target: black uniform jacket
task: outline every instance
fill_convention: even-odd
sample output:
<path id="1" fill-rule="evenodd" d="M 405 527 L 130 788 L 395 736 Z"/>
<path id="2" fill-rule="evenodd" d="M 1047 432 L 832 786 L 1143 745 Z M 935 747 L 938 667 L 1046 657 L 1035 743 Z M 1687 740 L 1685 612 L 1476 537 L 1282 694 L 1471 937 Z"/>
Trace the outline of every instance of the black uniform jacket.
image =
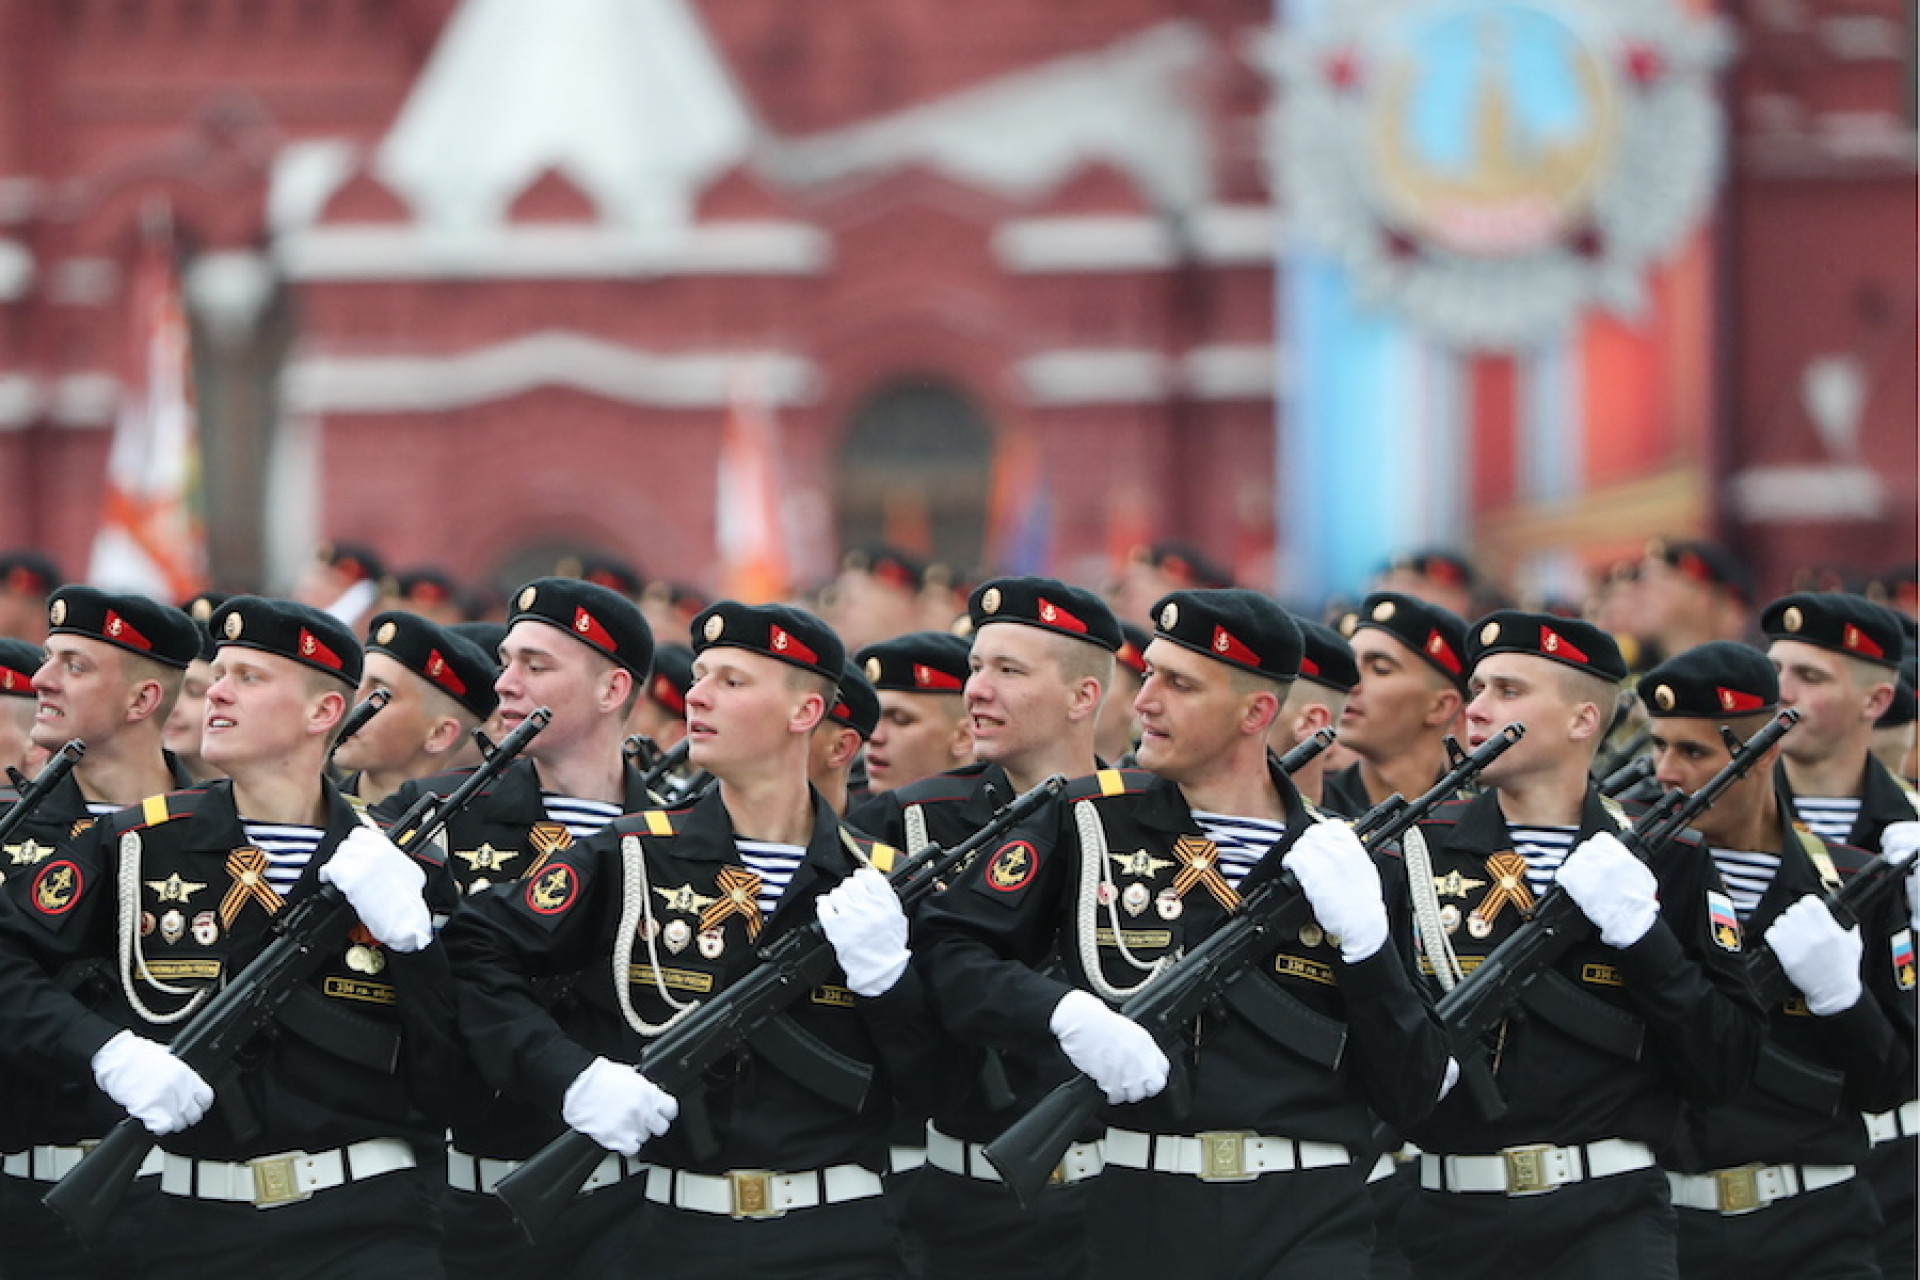
<path id="1" fill-rule="evenodd" d="M 1767 1011 L 1767 1042 L 1751 1083 L 1732 1101 L 1720 1104 L 1689 1103 L 1674 1149 L 1663 1154 L 1663 1164 L 1686 1173 L 1753 1163 L 1849 1164 L 1864 1158 L 1868 1142 L 1859 1112 L 1891 1110 L 1910 1091 L 1912 1024 L 1906 996 L 1914 989 L 1912 949 L 1903 895 L 1897 895 L 1875 919 L 1863 922 L 1863 992 L 1854 1006 L 1831 1016 L 1814 1017 L 1797 991 Z M 1780 913 L 1807 894 L 1821 894 L 1821 881 L 1803 841 L 1818 838 L 1789 824 L 1782 832 L 1779 869 L 1742 930 L 1748 947 L 1757 943 Z M 1843 880 L 1868 860 L 1863 851 L 1829 843 L 1824 847 Z"/>
<path id="2" fill-rule="evenodd" d="M 1410 1136 L 1422 1149 L 1438 1153 L 1484 1153 L 1523 1143 L 1571 1143 L 1623 1137 L 1661 1146 L 1677 1124 L 1682 1096 L 1708 1102 L 1728 1099 L 1747 1084 L 1765 1025 L 1746 973 L 1737 928 L 1716 932 L 1709 915 L 1709 893 L 1727 918 L 1732 908 L 1706 849 L 1689 835 L 1655 859 L 1661 914 L 1647 935 L 1625 950 L 1607 947 L 1591 932 L 1550 967 L 1601 1006 L 1594 1021 L 1605 1021 L 1609 1007 L 1645 1024 L 1639 1061 L 1630 1061 L 1521 1008 L 1507 1018 L 1492 1047 L 1495 1079 L 1510 1110 L 1499 1122 L 1483 1117 L 1465 1089 L 1454 1090 Z M 1509 936 L 1522 920 L 1519 908 L 1506 902 L 1491 910 L 1491 932 L 1479 939 L 1464 925 L 1497 893 L 1499 877 L 1488 859 L 1515 854 L 1496 790 L 1441 808 L 1419 827 L 1430 849 L 1443 917 L 1456 922 L 1449 937 L 1463 968 L 1470 969 Z M 1619 832 L 1589 783 L 1575 844 L 1598 832 Z"/>
<path id="3" fill-rule="evenodd" d="M 75 774 L 69 772 L 30 813 L 5 847 L 0 849 L 0 881 L 7 882 L 17 896 L 32 876 L 32 869 L 66 844 L 82 835 L 95 821 Z M 193 789 L 197 784 L 170 752 L 161 753 L 177 788 Z M 17 790 L 0 787 L 0 812 L 10 808 L 19 797 Z"/>
<path id="4" fill-rule="evenodd" d="M 360 819 L 349 803 L 325 782 L 326 828 L 317 851 L 284 901 L 272 892 L 260 871 L 265 856 L 247 842 L 227 781 L 153 798 L 100 820 L 84 836 L 39 866 L 18 909 L 0 917 L 0 946 L 32 957 L 46 975 L 89 961 L 103 960 L 105 976 L 70 996 L 43 981 L 0 994 L 0 1039 L 13 1048 L 22 1066 L 61 1081 L 90 1081 L 91 1056 L 124 1026 L 154 1040 L 168 1041 L 184 1022 L 152 1023 L 126 996 L 130 988 L 147 1012 L 161 1018 L 185 1006 L 187 992 L 232 981 L 272 940 L 275 918 L 319 889 L 318 870 Z M 448 1059 L 452 994 L 444 954 L 436 944 L 408 956 L 385 950 L 358 926 L 349 938 L 336 941 L 277 1023 L 242 1052 L 237 1079 L 211 1081 L 219 1092 L 214 1110 L 195 1127 L 159 1141 L 164 1148 L 184 1155 L 233 1161 L 295 1149 L 319 1151 L 374 1137 L 426 1138 L 437 1132 L 418 1108 Z M 141 962 L 120 962 L 123 880 L 131 886 L 137 917 L 128 923 Z M 92 1115 L 36 1140 L 67 1141 L 98 1134 L 119 1115 Z"/>
<path id="5" fill-rule="evenodd" d="M 1181 879 L 1189 861 L 1204 861 L 1211 851 L 1178 786 L 1143 770 L 1106 771 L 1076 782 L 1058 807 L 1053 829 L 1012 838 L 945 892 L 925 913 L 921 958 L 943 1019 L 963 1039 L 1033 1052 L 1053 1047 L 1050 1014 L 1072 986 L 1093 989 L 1083 955 L 1090 951 L 1106 981 L 1121 989 L 1141 982 L 1140 965 L 1183 951 L 1219 929 L 1228 914 L 1211 878 Z M 1394 1124 L 1408 1124 L 1427 1112 L 1438 1092 L 1446 1056 L 1437 1024 L 1410 979 L 1409 957 L 1391 944 L 1358 965 L 1347 966 L 1316 924 L 1279 944 L 1258 968 L 1263 978 L 1313 1011 L 1346 1023 L 1349 1042 L 1340 1068 L 1330 1071 L 1276 1043 L 1232 1011 L 1205 1012 L 1170 1051 L 1192 1080 L 1191 1106 L 1181 1108 L 1172 1092 L 1108 1111 L 1118 1127 L 1166 1134 L 1230 1129 L 1363 1146 L 1376 1114 Z M 1239 884 L 1240 895 L 1282 872 L 1281 856 L 1313 819 L 1290 782 L 1271 769 L 1287 815 L 1285 834 Z M 1107 853 L 1091 903 L 1082 904 L 1082 805 L 1104 830 Z M 1394 938 L 1409 938 L 1403 893 L 1388 894 Z M 1387 886 L 1405 881 L 1386 871 Z"/>
<path id="6" fill-rule="evenodd" d="M 1360 765 L 1356 763 L 1342 769 L 1324 774 L 1321 808 L 1343 818 L 1359 818 L 1373 806 L 1360 772 Z"/>
<path id="7" fill-rule="evenodd" d="M 803 860 L 770 917 L 761 923 L 750 892 L 735 894 L 745 870 L 721 793 L 716 790 L 686 809 L 633 814 L 551 856 L 529 879 L 472 896 L 445 930 L 460 989 L 462 1024 L 473 1053 L 496 1087 L 517 1093 L 549 1116 L 559 1117 L 567 1088 L 597 1055 L 637 1064 L 649 1038 L 630 1024 L 619 1005 L 611 971 L 625 897 L 625 844 L 637 844 L 646 874 L 634 938 L 618 963 L 638 1019 L 658 1028 L 679 1004 L 713 999 L 756 966 L 758 947 L 815 921 L 815 900 L 859 868 L 855 855 L 880 848 L 848 831 L 816 792 L 814 828 Z M 643 1150 L 654 1163 L 705 1172 L 755 1167 L 791 1171 L 854 1162 L 884 1170 L 893 1081 L 924 1076 L 932 1026 L 920 982 L 910 968 L 895 986 L 877 998 L 854 997 L 842 984 L 830 983 L 803 993 L 789 1010 L 795 1024 L 828 1047 L 877 1069 L 859 1112 L 813 1093 L 748 1049 L 709 1073 L 700 1098 L 682 1098 L 682 1121 Z M 539 980 L 579 974 L 577 1015 L 564 1026 L 536 993 Z M 712 1125 L 713 1143 L 700 1143 L 687 1120 L 698 1103 Z"/>
<path id="8" fill-rule="evenodd" d="M 1866 758 L 1859 794 L 1862 802 L 1846 844 L 1873 853 L 1879 852 L 1882 832 L 1891 823 L 1920 819 L 1920 807 L 1916 806 L 1915 796 L 1875 757 L 1870 754 Z M 1778 787 L 1790 806 L 1793 794 L 1783 760 L 1775 767 Z"/>

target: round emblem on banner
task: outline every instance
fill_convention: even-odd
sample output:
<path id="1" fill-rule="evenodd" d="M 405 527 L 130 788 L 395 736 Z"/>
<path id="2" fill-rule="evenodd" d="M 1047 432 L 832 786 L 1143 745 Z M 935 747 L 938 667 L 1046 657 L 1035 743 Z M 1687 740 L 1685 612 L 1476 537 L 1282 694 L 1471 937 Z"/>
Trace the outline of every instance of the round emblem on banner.
<path id="1" fill-rule="evenodd" d="M 1670 711 L 1676 706 L 1676 695 L 1671 686 L 1663 683 L 1654 689 L 1654 701 L 1659 710 Z"/>
<path id="2" fill-rule="evenodd" d="M 1177 603 L 1169 602 L 1161 610 L 1159 616 L 1159 626 L 1162 631 L 1171 632 L 1177 624 L 1179 613 Z"/>
<path id="3" fill-rule="evenodd" d="M 57 627 L 63 625 L 67 615 L 67 602 L 63 599 L 58 599 L 53 602 L 49 611 L 49 620 L 52 625 Z"/>
<path id="4" fill-rule="evenodd" d="M 1382 601 L 1375 606 L 1370 615 L 1373 621 L 1383 623 L 1388 621 L 1396 614 L 1396 604 L 1392 601 Z"/>
<path id="5" fill-rule="evenodd" d="M 241 615 L 237 611 L 228 615 L 223 626 L 223 631 L 226 639 L 235 640 L 240 637 L 244 628 L 244 623 Z"/>
<path id="6" fill-rule="evenodd" d="M 724 632 L 725 625 L 723 617 L 717 613 L 708 618 L 703 628 L 703 637 L 709 643 L 717 641 Z"/>
<path id="7" fill-rule="evenodd" d="M 382 623 L 375 636 L 375 643 L 382 645 L 390 644 L 397 632 L 397 626 L 392 620 Z"/>
<path id="8" fill-rule="evenodd" d="M 997 612 L 1001 604 L 1002 599 L 1000 590 L 996 587 L 990 587 L 982 595 L 980 603 L 982 613 L 993 614 Z"/>

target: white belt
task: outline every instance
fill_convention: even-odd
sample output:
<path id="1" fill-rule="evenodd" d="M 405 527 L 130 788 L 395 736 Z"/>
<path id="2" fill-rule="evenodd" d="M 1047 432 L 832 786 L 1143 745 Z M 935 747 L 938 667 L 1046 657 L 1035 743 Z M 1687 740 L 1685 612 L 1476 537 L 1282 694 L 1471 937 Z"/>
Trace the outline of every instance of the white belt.
<path id="1" fill-rule="evenodd" d="M 1120 1167 L 1193 1176 L 1205 1181 L 1246 1181 L 1267 1174 L 1336 1167 L 1352 1163 L 1349 1151 L 1341 1144 L 1258 1135 L 1242 1131 L 1213 1131 L 1190 1136 L 1145 1134 L 1109 1127 L 1103 1141 L 1105 1162 Z"/>
<path id="2" fill-rule="evenodd" d="M 1910 1137 L 1920 1133 L 1920 1100 L 1910 1100 L 1895 1110 L 1881 1113 L 1862 1113 L 1871 1145 L 1875 1146 L 1904 1137 Z"/>
<path id="3" fill-rule="evenodd" d="M 655 1166 L 648 1170 L 645 1194 L 650 1201 L 686 1210 L 743 1219 L 769 1219 L 783 1217 L 786 1212 L 880 1196 L 883 1190 L 880 1177 L 860 1165 L 844 1164 L 816 1170 L 784 1174 L 767 1170 L 731 1170 L 722 1175 L 705 1175 Z"/>
<path id="4" fill-rule="evenodd" d="M 415 1166 L 417 1161 L 409 1144 L 397 1138 L 378 1138 L 319 1153 L 296 1151 L 261 1157 L 241 1163 L 200 1160 L 167 1153 L 161 1173 L 161 1190 L 168 1195 L 218 1201 L 250 1203 L 262 1209 L 305 1200 L 316 1192 Z"/>
<path id="5" fill-rule="evenodd" d="M 12 1177 L 50 1183 L 58 1181 L 71 1171 L 92 1148 L 93 1144 L 69 1146 L 44 1145 L 0 1156 L 0 1170 Z M 157 1148 L 150 1148 L 137 1170 L 135 1177 L 151 1176 L 162 1172 L 163 1153 Z"/>
<path id="6" fill-rule="evenodd" d="M 446 1151 L 447 1184 L 452 1190 L 480 1194 L 492 1194 L 502 1180 L 520 1166 L 521 1161 L 478 1157 L 449 1146 Z M 608 1152 L 579 1188 L 582 1193 L 599 1189 L 645 1171 L 648 1166 L 645 1161 Z"/>
<path id="7" fill-rule="evenodd" d="M 985 1157 L 983 1145 L 960 1140 L 938 1130 L 928 1123 L 926 1158 L 929 1165 L 954 1175 L 992 1183 L 1003 1183 L 1001 1175 Z M 1047 1185 L 1072 1185 L 1098 1175 L 1104 1167 L 1105 1161 L 1100 1142 L 1081 1142 L 1072 1144 L 1048 1178 Z"/>
<path id="8" fill-rule="evenodd" d="M 1399 1165 L 1412 1162 L 1421 1153 L 1415 1144 L 1407 1143 L 1396 1149 L 1382 1153 L 1378 1158 L 1367 1176 L 1367 1182 L 1371 1184 L 1381 1181 L 1392 1175 Z"/>
<path id="9" fill-rule="evenodd" d="M 1647 1144 L 1621 1139 L 1604 1139 L 1588 1144 L 1562 1147 L 1544 1143 L 1509 1147 L 1490 1155 L 1420 1155 L 1420 1183 L 1425 1190 L 1470 1193 L 1503 1193 L 1510 1196 L 1541 1194 L 1587 1179 L 1601 1178 L 1653 1167 L 1656 1160 Z"/>
<path id="10" fill-rule="evenodd" d="M 893 1145 L 889 1150 L 889 1172 L 896 1174 L 908 1172 L 919 1168 L 926 1163 L 927 1155 L 925 1148 L 920 1146 Z"/>
<path id="11" fill-rule="evenodd" d="M 1780 1165 L 1768 1166 L 1753 1164 L 1696 1175 L 1667 1174 L 1673 1205 L 1682 1208 L 1713 1211 L 1727 1217 L 1763 1210 L 1778 1201 L 1843 1183 L 1856 1176 L 1854 1165 L 1826 1166 Z"/>

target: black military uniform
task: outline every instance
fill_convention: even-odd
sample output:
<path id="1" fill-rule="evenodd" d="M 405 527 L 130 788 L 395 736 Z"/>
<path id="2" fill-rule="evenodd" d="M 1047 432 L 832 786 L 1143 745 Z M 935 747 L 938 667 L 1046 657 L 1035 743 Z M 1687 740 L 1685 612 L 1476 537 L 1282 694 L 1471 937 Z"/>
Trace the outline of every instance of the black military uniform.
<path id="1" fill-rule="evenodd" d="M 240 1055 L 237 1078 L 216 1081 L 216 1106 L 199 1124 L 164 1139 L 160 1189 L 145 1226 L 140 1259 L 149 1276 L 275 1275 L 437 1276 L 433 1179 L 417 1166 L 437 1145 L 438 1127 L 421 1110 L 448 1058 L 452 995 L 444 955 L 432 944 L 413 954 L 390 952 L 357 926 L 284 1007 L 274 1027 Z M 125 1026 L 150 1039 L 168 1040 L 214 986 L 234 980 L 272 939 L 276 918 L 317 891 L 319 870 L 361 820 L 330 783 L 316 777 L 325 807 L 325 829 L 313 854 L 284 898 L 267 880 L 268 859 L 244 831 L 229 781 L 156 797 L 104 819 L 34 872 L 19 910 L 0 919 L 0 945 L 31 954 L 47 971 L 104 959 L 108 976 L 91 1008 L 71 998 L 16 992 L 0 1009 L 0 1032 L 23 1066 L 60 1080 L 86 1079 L 93 1055 Z M 214 622 L 227 638 L 338 675 L 350 688 L 358 679 L 359 649 L 351 634 L 323 613 L 243 596 L 224 605 Z M 135 895 L 132 913 L 119 907 L 123 891 Z"/>
<path id="2" fill-rule="evenodd" d="M 568 1088 L 597 1057 L 633 1063 L 676 1014 L 724 991 L 757 965 L 757 948 L 815 920 L 815 901 L 865 864 L 891 867 L 895 851 L 857 836 L 813 792 L 813 827 L 803 857 L 772 912 L 763 919 L 757 901 L 760 880 L 741 857 L 723 795 L 715 790 L 685 809 L 630 814 L 597 835 L 554 851 L 527 881 L 472 898 L 445 931 L 461 980 L 463 1027 L 487 1078 L 549 1117 L 559 1117 Z M 881 996 L 860 998 L 835 981 L 809 991 L 788 1012 L 793 1027 L 874 1074 L 860 1105 L 851 1109 L 753 1049 L 709 1074 L 699 1094 L 682 1093 L 678 1123 L 645 1146 L 647 1208 L 633 1231 L 631 1272 L 675 1276 L 899 1276 L 898 1248 L 880 1199 L 893 1092 L 926 1077 L 932 1023 L 912 969 Z M 839 671 L 845 657 L 831 631 L 796 611 L 720 604 L 706 614 L 723 620 L 725 642 L 826 673 Z M 540 981 L 573 978 L 579 1004 L 564 1025 L 537 994 Z M 625 983 L 608 981 L 609 957 L 621 957 Z"/>
<path id="3" fill-rule="evenodd" d="M 1352 1275 L 1365 1270 L 1372 1215 L 1363 1189 L 1375 1114 L 1405 1124 L 1425 1114 L 1440 1089 L 1445 1053 L 1437 1029 L 1410 982 L 1407 960 L 1391 942 L 1364 962 L 1344 964 L 1335 941 L 1312 922 L 1279 944 L 1259 972 L 1283 1001 L 1345 1024 L 1349 1048 L 1337 1069 L 1306 1059 L 1231 1011 L 1205 1014 L 1171 1054 L 1192 1088 L 1108 1109 L 1103 1172 L 1092 1190 L 1088 1229 L 1093 1275 Z M 1235 888 L 1218 872 L 1215 849 L 1177 785 L 1142 770 L 1106 770 L 1075 783 L 1054 814 L 1053 829 L 1022 834 L 979 862 L 925 912 L 921 958 L 944 1022 L 964 1039 L 1030 1054 L 1056 1048 L 1049 1021 L 1063 997 L 1078 986 L 1116 1004 L 1156 963 L 1190 949 L 1221 927 L 1244 894 L 1281 872 L 1281 858 L 1314 818 L 1269 755 L 1270 781 L 1287 814 L 1283 834 Z M 1301 641 L 1289 618 L 1272 605 L 1272 617 L 1215 601 L 1253 593 L 1177 593 L 1157 603 L 1158 636 L 1281 680 L 1297 671 Z M 1218 1162 L 1221 1142 L 1232 1146 L 1231 1169 Z"/>
<path id="4" fill-rule="evenodd" d="M 438 1084 L 440 1105 L 449 1122 L 443 1251 L 450 1276 L 465 1280 L 475 1277 L 572 1274 L 608 1225 L 638 1210 L 641 1187 L 630 1178 L 641 1164 L 611 1155 L 590 1181 L 576 1205 L 538 1245 L 532 1245 L 491 1190 L 511 1169 L 565 1130 L 552 1109 L 538 1107 L 529 1098 L 492 1088 L 469 1059 Z M 444 872 L 433 888 L 442 908 L 522 878 L 576 842 L 568 826 L 547 813 L 537 765 L 523 755 L 447 823 L 442 842 L 446 851 Z M 636 607 L 607 587 L 568 579 L 542 579 L 517 592 L 510 625 L 528 619 L 548 623 L 622 665 L 645 687 L 653 654 L 650 632 Z M 373 811 L 382 822 L 394 822 L 426 794 L 447 795 L 466 780 L 470 767 L 407 783 Z M 571 1026 L 580 1000 L 574 983 L 556 980 L 539 989 L 561 1023 Z M 633 764 L 624 762 L 621 813 L 641 812 L 656 803 Z M 407 636 L 397 632 L 388 643 L 401 644 Z M 418 646 L 402 646 L 419 658 Z"/>
<path id="5" fill-rule="evenodd" d="M 1654 863 L 1660 914 L 1647 934 L 1624 950 L 1607 946 L 1591 933 L 1557 960 L 1534 985 L 1551 984 L 1559 1001 L 1524 1004 L 1505 1020 L 1488 1054 L 1507 1112 L 1496 1120 L 1483 1115 L 1466 1088 L 1454 1090 L 1410 1135 L 1420 1148 L 1420 1191 L 1401 1213 L 1398 1238 L 1417 1275 L 1450 1278 L 1551 1274 L 1564 1279 L 1676 1275 L 1670 1194 L 1651 1150 L 1675 1129 L 1683 1096 L 1709 1102 L 1729 1097 L 1747 1081 L 1761 1036 L 1761 1015 L 1746 978 L 1737 931 L 1716 929 L 1710 911 L 1732 912 L 1706 849 L 1691 840 L 1668 847 Z M 1431 856 L 1432 885 L 1450 948 L 1467 973 L 1518 929 L 1536 903 L 1496 788 L 1445 807 L 1415 829 Z M 1599 629 L 1575 620 L 1502 612 L 1483 620 L 1469 651 L 1469 669 L 1490 653 L 1527 653 L 1615 682 L 1625 675 L 1617 649 Z M 1571 849 L 1597 833 L 1620 833 L 1627 815 L 1605 805 L 1589 783 Z M 1433 974 L 1434 959 L 1423 955 L 1422 972 Z"/>

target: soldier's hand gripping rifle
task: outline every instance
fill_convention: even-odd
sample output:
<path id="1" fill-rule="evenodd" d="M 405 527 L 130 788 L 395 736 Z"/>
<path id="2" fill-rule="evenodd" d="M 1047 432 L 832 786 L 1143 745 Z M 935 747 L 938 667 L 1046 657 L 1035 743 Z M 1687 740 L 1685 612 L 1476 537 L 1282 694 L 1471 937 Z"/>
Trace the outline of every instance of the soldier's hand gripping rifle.
<path id="1" fill-rule="evenodd" d="M 1228 920 L 1123 1004 L 1119 1011 L 1143 1027 L 1174 1057 L 1185 1028 L 1207 1007 L 1221 1001 L 1274 1040 L 1332 1070 L 1344 1054 L 1345 1028 L 1307 1008 L 1252 971 L 1283 938 L 1292 938 L 1311 917 L 1311 906 L 1292 871 L 1286 870 L 1250 891 Z M 985 1155 L 1023 1206 L 1032 1206 L 1069 1146 L 1106 1103 L 1103 1091 L 1090 1077 L 1080 1074 L 1058 1086 L 985 1148 Z M 1409 804 L 1394 797 L 1390 817 L 1375 820 L 1364 842 L 1370 851 L 1389 844 L 1457 792 L 1524 734 L 1524 727 L 1512 723 L 1456 765 L 1428 791 Z"/>
<path id="2" fill-rule="evenodd" d="M 170 1041 L 169 1051 L 209 1081 L 226 1080 L 241 1049 L 273 1020 L 278 1011 L 326 957 L 337 952 L 357 918 L 351 905 L 337 887 L 322 881 L 317 890 L 275 919 L 274 938 L 233 981 L 210 998 Z M 83 1244 L 91 1244 L 103 1237 L 118 1205 L 155 1139 L 139 1121 L 127 1116 L 43 1197 Z M 536 709 L 445 797 L 425 793 L 389 830 L 390 839 L 403 850 L 425 845 L 481 791 L 492 784 L 552 718 L 549 708 Z"/>
<path id="3" fill-rule="evenodd" d="M 1920 858 L 1906 857 L 1891 859 L 1883 854 L 1873 858 L 1847 879 L 1838 891 L 1824 896 L 1827 907 L 1843 931 L 1877 918 L 1891 900 L 1901 895 Z M 1747 970 L 1763 1007 L 1777 1007 L 1783 1000 L 1798 993 L 1771 947 L 1763 939 L 1747 957 Z"/>
<path id="4" fill-rule="evenodd" d="M 392 694 L 390 689 L 380 688 L 373 691 L 350 711 L 344 721 L 329 754 L 337 753 L 341 746 L 356 734 L 390 701 Z"/>
<path id="5" fill-rule="evenodd" d="M 761 951 L 758 964 L 737 981 L 649 1041 L 635 1068 L 667 1093 L 678 1095 L 700 1089 L 706 1071 L 732 1056 L 794 1002 L 829 978 L 838 964 L 832 946 L 816 921 L 782 934 Z M 594 1139 L 569 1129 L 501 1180 L 496 1190 L 530 1238 L 539 1241 L 607 1153 Z M 1067 779 L 1057 774 L 996 810 L 990 822 L 950 850 L 931 842 L 898 863 L 887 877 L 908 916 L 941 879 L 972 858 L 1065 789 Z"/>
<path id="6" fill-rule="evenodd" d="M 70 773 L 86 752 L 84 741 L 72 738 L 50 757 L 35 777 L 29 780 L 15 768 L 7 771 L 18 797 L 0 818 L 0 844 L 10 843 L 26 821 Z"/>
<path id="7" fill-rule="evenodd" d="M 1436 1009 L 1467 1081 L 1483 1080 L 1486 1084 L 1473 1090 L 1476 1103 L 1489 1120 L 1504 1114 L 1505 1104 L 1491 1088 L 1491 1077 L 1483 1069 L 1486 1037 L 1558 958 L 1595 930 L 1569 894 L 1556 884 L 1538 903 L 1532 915 L 1438 1002 Z M 1728 764 L 1691 796 L 1672 790 L 1647 810 L 1622 839 L 1628 850 L 1649 863 L 1720 798 L 1728 788 L 1748 774 L 1799 718 L 1799 712 L 1784 708 L 1775 718 L 1734 751 Z"/>

